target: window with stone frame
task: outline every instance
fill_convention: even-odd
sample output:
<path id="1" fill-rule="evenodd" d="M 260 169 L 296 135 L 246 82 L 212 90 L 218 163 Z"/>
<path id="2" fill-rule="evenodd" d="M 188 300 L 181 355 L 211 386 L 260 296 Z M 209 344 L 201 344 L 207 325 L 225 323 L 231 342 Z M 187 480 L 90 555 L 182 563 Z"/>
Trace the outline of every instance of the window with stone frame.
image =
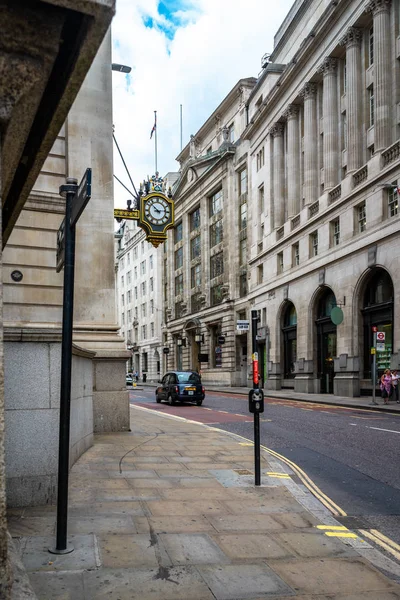
<path id="1" fill-rule="evenodd" d="M 263 283 L 264 271 L 264 266 L 263 264 L 259 264 L 257 268 L 257 283 L 259 284 Z"/>
<path id="2" fill-rule="evenodd" d="M 183 240 L 183 226 L 182 221 L 175 226 L 174 233 L 174 242 L 175 244 Z"/>
<path id="3" fill-rule="evenodd" d="M 223 222 L 222 215 L 221 213 L 221 218 L 211 225 L 209 234 L 210 238 L 210 248 L 211 248 L 223 241 Z"/>
<path id="4" fill-rule="evenodd" d="M 369 30 L 368 35 L 368 65 L 371 66 L 374 64 L 374 31 L 372 26 Z"/>
<path id="5" fill-rule="evenodd" d="M 210 290 L 210 296 L 211 306 L 214 306 L 222 302 L 223 298 L 222 289 L 222 284 L 217 284 L 219 285 L 212 286 Z"/>
<path id="6" fill-rule="evenodd" d="M 179 274 L 179 275 L 175 277 L 175 296 L 182 295 L 183 293 L 183 274 Z"/>
<path id="7" fill-rule="evenodd" d="M 248 292 L 247 275 L 247 271 L 246 273 L 242 273 L 239 278 L 239 295 L 241 298 L 246 296 Z"/>
<path id="8" fill-rule="evenodd" d="M 360 233 L 364 232 L 366 229 L 366 204 L 364 200 L 363 202 L 358 205 L 355 209 L 356 214 L 356 218 L 357 232 Z"/>
<path id="9" fill-rule="evenodd" d="M 154 290 L 154 279 L 152 276 L 150 279 L 150 292 L 153 292 Z"/>
<path id="10" fill-rule="evenodd" d="M 185 307 L 183 302 L 179 302 L 175 303 L 175 318 L 180 318 L 184 316 L 185 314 Z"/>
<path id="11" fill-rule="evenodd" d="M 222 211 L 223 203 L 223 193 L 222 189 L 220 189 L 212 195 L 209 199 L 209 216 L 211 217 L 217 214 L 221 211 Z"/>
<path id="12" fill-rule="evenodd" d="M 197 235 L 190 240 L 190 255 L 192 261 L 194 259 L 201 255 L 201 236 Z"/>
<path id="13" fill-rule="evenodd" d="M 178 269 L 182 267 L 183 265 L 183 247 L 182 247 L 175 251 L 175 269 Z"/>
<path id="14" fill-rule="evenodd" d="M 190 231 L 194 231 L 200 228 L 200 207 L 198 207 L 191 213 L 190 214 Z"/>
<path id="15" fill-rule="evenodd" d="M 239 172 L 239 196 L 242 196 L 243 194 L 247 194 L 248 189 L 247 172 L 247 168 L 243 169 Z"/>
<path id="16" fill-rule="evenodd" d="M 247 238 L 244 238 L 244 239 L 240 241 L 239 252 L 239 266 L 243 266 L 247 264 Z"/>
<path id="17" fill-rule="evenodd" d="M 310 256 L 313 257 L 318 255 L 318 231 L 314 231 L 316 232 L 311 233 L 309 237 L 310 243 Z"/>
<path id="18" fill-rule="evenodd" d="M 277 273 L 279 274 L 283 273 L 284 267 L 284 261 L 283 252 L 281 252 L 277 254 Z"/>
<path id="19" fill-rule="evenodd" d="M 229 132 L 228 136 L 229 142 L 233 144 L 235 141 L 234 123 L 232 123 L 228 128 L 228 132 Z"/>
<path id="20" fill-rule="evenodd" d="M 198 264 L 192 267 L 191 268 L 191 288 L 193 288 L 197 287 L 201 285 L 201 264 Z"/>
<path id="21" fill-rule="evenodd" d="M 202 294 L 200 293 L 196 293 L 191 295 L 191 311 L 192 313 L 199 312 L 202 308 L 202 297 L 201 299 Z"/>
<path id="22" fill-rule="evenodd" d="M 339 217 L 330 222 L 330 232 L 331 246 L 335 246 L 339 245 L 340 241 L 340 221 Z"/>
<path id="23" fill-rule="evenodd" d="M 247 228 L 247 201 L 240 203 L 239 212 L 239 229 L 240 231 Z"/>
<path id="24" fill-rule="evenodd" d="M 292 266 L 294 267 L 299 265 L 300 264 L 299 247 L 299 242 L 296 243 L 292 245 Z"/>
<path id="25" fill-rule="evenodd" d="M 388 216 L 393 217 L 398 214 L 399 194 L 399 189 L 397 186 L 397 182 L 392 183 L 392 187 L 388 189 L 387 195 L 388 201 Z"/>
<path id="26" fill-rule="evenodd" d="M 224 270 L 223 257 L 223 252 L 220 252 L 210 257 L 210 278 L 212 279 L 219 276 L 223 274 Z"/>
<path id="27" fill-rule="evenodd" d="M 374 86 L 373 83 L 369 89 L 368 88 L 369 100 L 369 125 L 371 128 L 374 124 L 375 118 L 375 109 L 374 90 Z"/>

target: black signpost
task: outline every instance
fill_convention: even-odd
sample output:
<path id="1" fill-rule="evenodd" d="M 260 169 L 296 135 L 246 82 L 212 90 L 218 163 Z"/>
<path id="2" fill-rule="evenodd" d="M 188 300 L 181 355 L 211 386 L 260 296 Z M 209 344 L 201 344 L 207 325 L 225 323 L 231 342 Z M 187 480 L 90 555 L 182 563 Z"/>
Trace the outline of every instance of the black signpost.
<path id="1" fill-rule="evenodd" d="M 251 310 L 252 352 L 253 376 L 253 389 L 250 390 L 249 395 L 249 412 L 254 413 L 254 446 L 255 468 L 255 486 L 261 486 L 260 460 L 260 435 L 259 414 L 264 412 L 264 396 L 263 392 L 259 387 L 259 367 L 257 341 L 257 332 L 258 314 L 256 310 Z"/>
<path id="2" fill-rule="evenodd" d="M 60 186 L 60 195 L 65 197 L 66 201 L 65 217 L 57 235 L 57 268 L 58 272 L 64 266 L 63 308 L 62 334 L 60 408 L 58 482 L 56 546 L 48 549 L 52 554 L 68 554 L 74 550 L 73 546 L 67 542 L 68 497 L 70 423 L 71 382 L 72 362 L 73 309 L 74 291 L 75 243 L 76 223 L 83 211 L 91 195 L 91 169 L 87 169 L 79 187 L 75 178 L 67 178 L 67 184 Z"/>

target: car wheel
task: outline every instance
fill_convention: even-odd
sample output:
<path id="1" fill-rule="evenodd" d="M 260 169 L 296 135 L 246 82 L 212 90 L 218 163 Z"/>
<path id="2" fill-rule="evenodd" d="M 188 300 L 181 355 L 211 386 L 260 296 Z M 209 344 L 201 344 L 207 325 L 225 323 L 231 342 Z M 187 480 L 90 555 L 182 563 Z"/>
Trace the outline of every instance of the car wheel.
<path id="1" fill-rule="evenodd" d="M 201 406 L 203 402 L 203 400 L 197 400 L 196 402 L 197 406 Z"/>
<path id="2" fill-rule="evenodd" d="M 167 400 L 169 405 L 172 406 L 174 403 L 174 401 L 171 394 L 169 395 Z"/>
<path id="3" fill-rule="evenodd" d="M 161 403 L 161 400 L 158 394 L 156 394 L 156 401 L 157 403 Z"/>

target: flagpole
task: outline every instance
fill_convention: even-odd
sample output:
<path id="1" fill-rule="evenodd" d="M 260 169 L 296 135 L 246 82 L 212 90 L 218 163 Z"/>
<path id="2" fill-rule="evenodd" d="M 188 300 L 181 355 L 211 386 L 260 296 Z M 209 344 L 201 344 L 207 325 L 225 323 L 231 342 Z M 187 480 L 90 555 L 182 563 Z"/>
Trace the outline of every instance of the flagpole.
<path id="1" fill-rule="evenodd" d="M 182 151 L 182 104 L 180 104 L 180 151 Z"/>
<path id="2" fill-rule="evenodd" d="M 157 111 L 154 111 L 155 119 L 155 159 L 155 173 L 159 172 L 158 171 L 157 164 Z"/>

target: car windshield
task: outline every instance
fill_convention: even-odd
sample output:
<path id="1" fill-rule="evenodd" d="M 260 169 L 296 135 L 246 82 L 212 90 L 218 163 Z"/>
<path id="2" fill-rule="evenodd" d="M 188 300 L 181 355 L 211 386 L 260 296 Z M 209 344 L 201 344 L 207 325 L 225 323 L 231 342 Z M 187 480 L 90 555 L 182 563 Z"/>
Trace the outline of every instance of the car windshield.
<path id="1" fill-rule="evenodd" d="M 193 383 L 193 384 L 202 382 L 201 381 L 200 376 L 196 373 L 177 373 L 178 381 L 180 383 Z"/>

